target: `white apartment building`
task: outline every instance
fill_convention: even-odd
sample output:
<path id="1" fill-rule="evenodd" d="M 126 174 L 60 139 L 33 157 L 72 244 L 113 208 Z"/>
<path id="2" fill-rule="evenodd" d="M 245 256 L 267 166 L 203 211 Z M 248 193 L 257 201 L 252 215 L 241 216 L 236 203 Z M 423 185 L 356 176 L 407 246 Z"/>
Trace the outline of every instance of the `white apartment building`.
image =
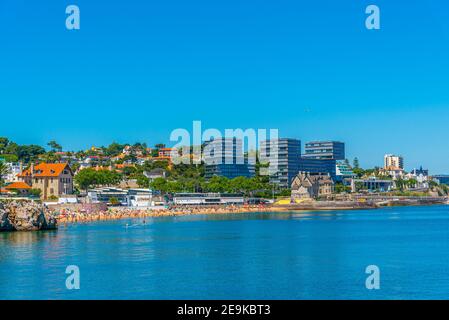
<path id="1" fill-rule="evenodd" d="M 404 160 L 402 156 L 398 156 L 391 154 L 386 154 L 384 157 L 384 169 L 390 169 L 391 167 L 395 167 L 400 169 L 404 169 Z"/>

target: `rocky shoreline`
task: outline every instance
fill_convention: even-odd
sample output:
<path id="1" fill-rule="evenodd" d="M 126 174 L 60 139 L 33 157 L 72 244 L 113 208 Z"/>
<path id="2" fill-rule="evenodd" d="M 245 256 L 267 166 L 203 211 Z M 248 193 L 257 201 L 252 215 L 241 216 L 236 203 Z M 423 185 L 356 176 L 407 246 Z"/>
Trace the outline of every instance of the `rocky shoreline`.
<path id="1" fill-rule="evenodd" d="M 0 203 L 0 232 L 13 231 L 27 231 L 50 230 L 57 229 L 57 221 L 49 210 L 42 204 L 33 201 L 23 200 L 2 200 Z"/>

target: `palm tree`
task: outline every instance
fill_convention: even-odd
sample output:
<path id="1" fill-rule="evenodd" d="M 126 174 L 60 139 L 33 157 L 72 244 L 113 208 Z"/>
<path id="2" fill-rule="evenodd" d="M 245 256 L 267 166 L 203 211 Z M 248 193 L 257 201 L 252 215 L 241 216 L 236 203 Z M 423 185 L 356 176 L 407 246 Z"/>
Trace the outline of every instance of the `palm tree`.
<path id="1" fill-rule="evenodd" d="M 7 175 L 9 172 L 9 168 L 4 162 L 0 162 L 0 190 L 3 186 L 3 176 Z"/>

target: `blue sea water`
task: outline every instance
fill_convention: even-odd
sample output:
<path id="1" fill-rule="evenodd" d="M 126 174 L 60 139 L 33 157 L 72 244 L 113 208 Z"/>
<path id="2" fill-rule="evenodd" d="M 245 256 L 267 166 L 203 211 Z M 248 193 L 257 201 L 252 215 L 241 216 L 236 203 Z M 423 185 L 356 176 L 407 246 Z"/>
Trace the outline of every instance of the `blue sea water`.
<path id="1" fill-rule="evenodd" d="M 209 216 L 203 215 L 149 219 L 145 225 L 139 219 L 63 226 L 57 231 L 26 233 L 0 233 L 0 299 L 445 299 L 449 298 L 449 206 L 430 206 L 426 207 L 398 207 L 373 210 L 294 213 L 258 213 Z M 380 290 L 368 290 L 365 285 L 367 265 L 377 265 L 380 270 Z M 77 265 L 80 270 L 80 290 L 67 290 L 65 283 L 68 276 L 65 272 L 68 265 Z"/>

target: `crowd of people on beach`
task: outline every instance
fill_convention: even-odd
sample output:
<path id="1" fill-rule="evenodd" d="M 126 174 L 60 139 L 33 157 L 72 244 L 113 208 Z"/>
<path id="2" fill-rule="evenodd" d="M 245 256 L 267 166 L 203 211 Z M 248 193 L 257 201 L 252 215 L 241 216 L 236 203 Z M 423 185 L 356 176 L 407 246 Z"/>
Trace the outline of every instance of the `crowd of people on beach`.
<path id="1" fill-rule="evenodd" d="M 270 211 L 268 207 L 264 205 L 229 205 L 227 206 L 182 206 L 164 207 L 155 209 L 151 208 L 110 207 L 105 210 L 90 210 L 67 208 L 62 208 L 55 212 L 55 215 L 58 222 L 63 224 L 70 223 L 82 223 L 98 221 L 102 221 L 137 218 L 174 216 L 204 214 L 219 214 L 236 213 L 257 212 Z"/>

